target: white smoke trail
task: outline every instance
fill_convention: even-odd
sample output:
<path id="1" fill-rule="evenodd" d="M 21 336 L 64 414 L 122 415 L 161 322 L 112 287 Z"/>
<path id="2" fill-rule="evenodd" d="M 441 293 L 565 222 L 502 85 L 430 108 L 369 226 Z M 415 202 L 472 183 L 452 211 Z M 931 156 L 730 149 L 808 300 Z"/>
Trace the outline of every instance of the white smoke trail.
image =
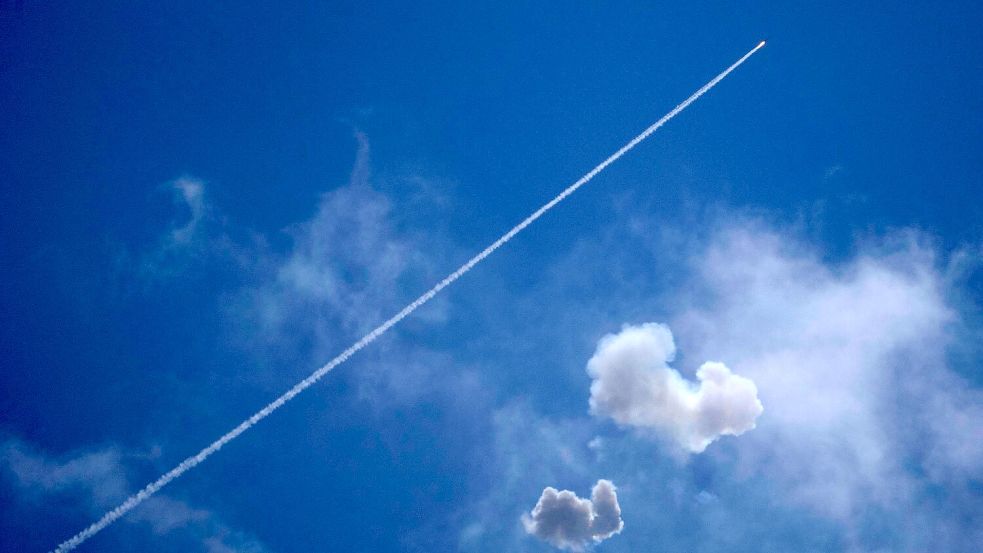
<path id="1" fill-rule="evenodd" d="M 195 455 L 188 458 L 112 510 L 103 515 L 100 519 L 71 538 L 60 544 L 52 553 L 60 553 L 70 551 L 121 517 L 175 479 L 196 466 L 234 439 L 318 381 L 326 374 L 376 339 L 454 282 L 531 224 L 649 136 L 707 92 L 766 44 L 762 42 L 721 73 L 578 180 L 533 213 L 459 268 L 389 319 L 363 337 L 326 364 L 298 383 L 286 392 Z"/>

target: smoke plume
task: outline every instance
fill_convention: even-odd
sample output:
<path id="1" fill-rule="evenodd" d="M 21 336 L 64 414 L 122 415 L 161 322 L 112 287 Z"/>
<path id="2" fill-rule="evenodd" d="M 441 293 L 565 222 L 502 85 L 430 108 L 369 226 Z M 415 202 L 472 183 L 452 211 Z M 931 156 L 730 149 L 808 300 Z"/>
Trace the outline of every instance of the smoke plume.
<path id="1" fill-rule="evenodd" d="M 592 491 L 591 499 L 580 499 L 574 492 L 567 490 L 559 491 L 551 487 L 545 488 L 538 502 L 530 513 L 523 515 L 523 522 L 526 532 L 543 540 L 558 548 L 574 551 L 583 551 L 591 545 L 602 541 L 620 532 L 624 525 L 622 520 L 615 487 L 611 481 L 602 479 L 597 482 Z"/>
<path id="2" fill-rule="evenodd" d="M 763 411 L 754 382 L 747 378 L 733 374 L 727 366 L 718 362 L 705 362 L 696 373 L 698 383 L 689 382 L 667 364 L 675 357 L 675 345 L 669 328 L 656 322 L 636 326 L 626 325 L 620 333 L 603 337 L 587 366 L 587 370 L 592 379 L 590 402 L 591 413 L 609 417 L 620 425 L 653 429 L 671 439 L 690 452 L 699 453 L 722 435 L 739 435 L 755 427 L 755 420 Z"/>

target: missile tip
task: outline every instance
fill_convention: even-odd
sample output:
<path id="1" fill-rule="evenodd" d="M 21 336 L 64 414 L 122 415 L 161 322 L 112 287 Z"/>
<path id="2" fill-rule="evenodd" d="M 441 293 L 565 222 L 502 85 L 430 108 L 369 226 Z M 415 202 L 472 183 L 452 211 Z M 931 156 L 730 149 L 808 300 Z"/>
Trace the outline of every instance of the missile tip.
<path id="1" fill-rule="evenodd" d="M 764 40 L 762 40 L 759 44 L 758 46 L 759 48 L 765 45 L 766 41 Z"/>

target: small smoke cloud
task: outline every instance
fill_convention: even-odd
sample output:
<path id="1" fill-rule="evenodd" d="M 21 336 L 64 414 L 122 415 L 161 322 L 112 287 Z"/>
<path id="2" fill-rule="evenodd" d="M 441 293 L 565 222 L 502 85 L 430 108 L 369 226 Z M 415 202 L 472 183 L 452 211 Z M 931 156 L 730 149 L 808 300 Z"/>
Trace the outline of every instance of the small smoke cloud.
<path id="1" fill-rule="evenodd" d="M 527 532 L 559 548 L 574 551 L 583 551 L 592 544 L 600 542 L 620 532 L 624 525 L 622 520 L 615 487 L 611 481 L 602 479 L 597 482 L 592 491 L 591 500 L 579 498 L 574 492 L 566 490 L 559 491 L 551 487 L 545 488 L 538 502 L 530 513 L 523 515 L 523 524 Z"/>
<path id="2" fill-rule="evenodd" d="M 692 384 L 667 364 L 675 357 L 675 346 L 671 332 L 664 324 L 647 323 L 637 326 L 626 325 L 620 333 L 603 337 L 587 366 L 587 370 L 592 379 L 590 405 L 592 413 L 599 416 L 608 416 L 621 425 L 653 429 L 670 437 L 691 452 L 698 453 L 722 435 L 739 435 L 755 427 L 755 420 L 763 411 L 754 382 L 747 378 L 733 374 L 727 366 L 718 362 L 705 362 L 697 372 L 698 384 Z"/>

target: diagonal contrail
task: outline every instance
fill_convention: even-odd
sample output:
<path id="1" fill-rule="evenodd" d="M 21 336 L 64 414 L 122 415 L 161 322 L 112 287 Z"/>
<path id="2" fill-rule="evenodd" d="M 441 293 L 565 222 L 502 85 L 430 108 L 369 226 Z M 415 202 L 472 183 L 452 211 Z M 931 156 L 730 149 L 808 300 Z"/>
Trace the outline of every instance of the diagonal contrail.
<path id="1" fill-rule="evenodd" d="M 383 334 L 466 273 L 531 224 L 645 139 L 711 89 L 765 45 L 763 41 L 665 115 L 547 203 L 526 218 L 414 301 L 293 387 L 195 455 L 188 458 L 112 510 L 106 513 L 97 521 L 57 547 L 53 553 L 66 552 L 72 550 L 121 517 L 172 481 L 199 464 L 234 439 L 321 379 L 326 374 Z"/>

